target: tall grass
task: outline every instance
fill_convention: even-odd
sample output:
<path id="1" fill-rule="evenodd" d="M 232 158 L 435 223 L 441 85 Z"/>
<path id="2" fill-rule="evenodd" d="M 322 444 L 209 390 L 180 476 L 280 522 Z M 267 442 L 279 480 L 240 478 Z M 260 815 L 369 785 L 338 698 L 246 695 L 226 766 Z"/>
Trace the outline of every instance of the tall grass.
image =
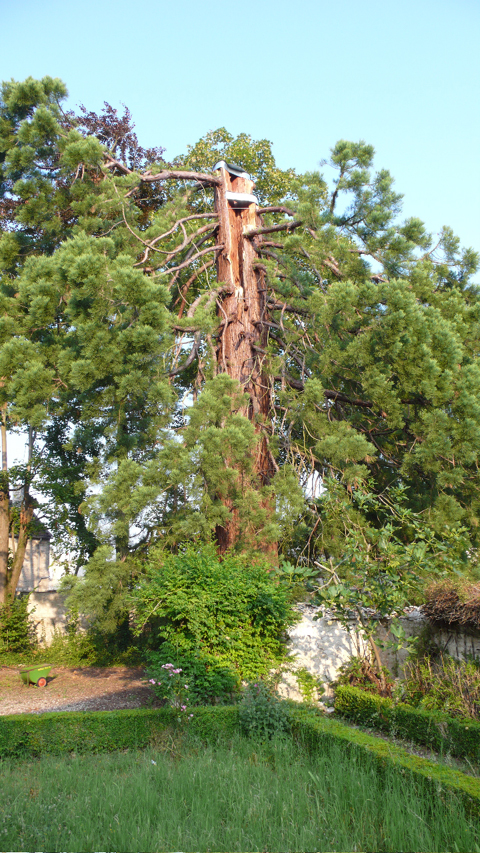
<path id="1" fill-rule="evenodd" d="M 145 752 L 41 759 L 34 762 L 0 761 L 0 849 L 21 850 L 208 851 L 366 851 L 480 851 L 480 824 L 465 814 L 461 802 L 449 794 L 430 795 L 392 769 L 380 777 L 375 768 L 362 766 L 335 742 L 319 756 L 311 757 L 287 739 L 262 744 L 240 737 L 208 746 L 188 735 L 174 735 L 166 731 L 154 747 Z"/>

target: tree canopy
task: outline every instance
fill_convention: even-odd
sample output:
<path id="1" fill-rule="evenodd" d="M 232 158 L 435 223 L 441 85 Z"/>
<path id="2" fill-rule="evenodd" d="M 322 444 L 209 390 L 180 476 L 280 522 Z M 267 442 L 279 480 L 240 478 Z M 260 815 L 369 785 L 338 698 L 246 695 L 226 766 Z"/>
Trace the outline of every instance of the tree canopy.
<path id="1" fill-rule="evenodd" d="M 472 280 L 480 259 L 446 227 L 434 239 L 419 219 L 401 220 L 401 198 L 388 171 L 375 172 L 373 146 L 340 140 L 331 150 L 332 184 L 319 171 L 302 175 L 276 167 L 270 142 L 216 129 L 168 164 L 161 148 L 146 150 L 139 145 L 128 110 L 121 116 L 107 104 L 99 117 L 82 107 L 78 116 L 61 108 L 67 90 L 59 80 L 3 83 L 0 102 L 0 399 L 5 425 L 31 431 L 32 459 L 25 476 L 24 509 L 32 505 L 29 488 L 34 481 L 50 499 L 51 525 L 88 571 L 81 587 L 95 589 L 97 613 L 118 605 L 152 546 L 175 550 L 187 542 L 214 541 L 229 548 L 312 563 L 341 555 L 347 530 L 355 529 L 374 548 L 391 490 L 402 488 L 402 500 L 439 535 L 445 527 L 462 526 L 471 548 L 477 546 L 480 485 L 478 466 L 480 449 L 479 294 Z M 222 191 L 246 186 L 250 175 L 258 203 L 249 214 L 224 212 Z M 240 284 L 230 277 L 227 219 L 239 245 Z M 248 176 L 233 179 L 218 162 L 239 163 Z M 312 477 L 320 478 L 325 492 L 312 494 Z M 10 584 L 4 546 L 3 588 Z M 8 516 L 8 482 L 4 471 L 3 498 Z M 405 526 L 401 534 L 407 544 L 413 528 Z M 376 499 L 358 501 L 363 492 Z"/>

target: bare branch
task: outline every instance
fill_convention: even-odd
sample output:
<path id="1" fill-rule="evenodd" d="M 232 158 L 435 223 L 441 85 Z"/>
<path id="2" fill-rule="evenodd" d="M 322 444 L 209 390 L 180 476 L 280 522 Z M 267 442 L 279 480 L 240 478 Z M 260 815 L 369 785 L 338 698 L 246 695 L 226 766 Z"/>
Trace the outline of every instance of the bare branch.
<path id="1" fill-rule="evenodd" d="M 186 253 L 185 260 L 192 261 L 196 259 L 193 258 L 194 252 L 199 250 L 199 247 L 203 245 L 210 238 L 210 234 L 207 234 L 197 243 L 190 247 Z M 168 289 L 171 289 L 176 282 L 180 274 L 180 270 L 177 270 L 167 285 Z"/>
<path id="2" fill-rule="evenodd" d="M 287 222 L 272 226 L 268 226 L 252 230 L 245 232 L 244 236 L 249 239 L 258 235 L 271 233 L 276 232 L 293 230 L 303 224 L 303 221 L 299 220 L 294 220 L 291 222 Z"/>
<path id="3" fill-rule="evenodd" d="M 198 330 L 195 334 L 193 343 L 192 348 L 186 360 L 183 364 L 176 368 L 170 371 L 168 375 L 171 377 L 176 375 L 182 372 L 188 368 L 192 363 L 196 357 L 198 353 L 200 345 L 201 339 L 200 331 L 199 333 Z"/>
<path id="4" fill-rule="evenodd" d="M 207 299 L 204 306 L 206 309 L 210 305 L 213 300 L 217 298 L 220 293 L 225 292 L 231 292 L 231 289 L 229 285 L 221 285 L 220 287 L 210 291 Z M 204 296 L 206 295 L 203 293 L 198 296 L 194 301 L 190 307 L 187 313 L 187 317 L 193 317 L 196 309 Z"/>
<path id="5" fill-rule="evenodd" d="M 184 180 L 193 180 L 203 184 L 216 185 L 220 186 L 222 182 L 220 178 L 210 174 L 185 171 L 165 170 L 154 175 L 147 175 L 149 174 L 140 175 L 141 182 L 153 182 L 171 179 Z"/>
<path id="6" fill-rule="evenodd" d="M 188 258 L 182 263 L 180 265 L 171 268 L 166 271 L 171 272 L 176 272 L 184 268 L 205 254 L 210 252 L 219 250 L 223 248 L 224 244 L 217 244 L 213 247 L 209 247 L 197 253 L 194 257 Z"/>
<path id="7" fill-rule="evenodd" d="M 369 401 L 365 401 L 358 399 L 353 399 L 339 392 L 331 390 L 324 390 L 324 395 L 326 399 L 330 399 L 335 401 L 342 402 L 359 407 L 370 408 L 374 408 L 374 403 Z"/>
<path id="8" fill-rule="evenodd" d="M 282 315 L 285 310 L 288 312 L 307 316 L 311 313 L 304 309 L 296 308 L 286 303 L 281 303 L 275 302 L 270 296 L 267 301 L 270 309 L 273 310 L 282 310 Z"/>
<path id="9" fill-rule="evenodd" d="M 186 303 L 186 294 L 193 283 L 198 277 L 202 273 L 215 264 L 215 260 L 211 260 L 206 263 L 202 264 L 200 268 L 193 273 L 182 288 L 181 292 L 178 297 L 174 304 L 176 305 L 180 298 L 182 301 L 178 315 L 179 320 L 183 313 Z"/>
<path id="10" fill-rule="evenodd" d="M 185 180 L 193 180 L 203 184 L 216 185 L 221 185 L 222 182 L 220 178 L 210 174 L 188 171 L 164 170 L 156 174 L 151 174 L 151 168 L 143 173 L 136 173 L 117 160 L 113 158 L 110 154 L 106 153 L 107 160 L 104 164 L 104 168 L 109 169 L 116 168 L 125 175 L 137 175 L 142 183 L 161 181 L 170 179 Z"/>
<path id="11" fill-rule="evenodd" d="M 304 383 L 299 380 L 293 378 L 286 374 L 279 375 L 275 375 L 273 378 L 278 381 L 285 381 L 288 385 L 296 390 L 304 391 Z"/>
<path id="12" fill-rule="evenodd" d="M 158 242 L 163 239 L 169 236 L 182 224 L 188 221 L 205 218 L 218 218 L 218 214 L 213 212 L 211 213 L 196 214 L 184 217 L 177 221 L 175 223 L 170 230 L 162 234 L 150 241 L 150 245 L 153 246 Z"/>
<path id="13" fill-rule="evenodd" d="M 150 243 L 150 247 L 155 251 L 161 254 L 167 255 L 166 262 L 168 262 L 177 254 L 196 238 L 210 229 L 211 233 L 213 234 L 215 229 L 211 230 L 211 223 L 206 224 L 196 231 L 189 235 L 187 233 L 183 223 L 179 223 L 184 233 L 184 240 L 180 245 L 173 249 L 168 251 L 159 249 L 154 247 L 153 243 Z M 154 241 L 158 243 L 158 240 Z"/>
<path id="14" fill-rule="evenodd" d="M 296 213 L 283 206 L 268 206 L 270 207 L 261 208 L 256 211 L 260 215 L 268 213 L 277 213 L 275 212 L 283 213 L 287 215 L 294 216 Z"/>

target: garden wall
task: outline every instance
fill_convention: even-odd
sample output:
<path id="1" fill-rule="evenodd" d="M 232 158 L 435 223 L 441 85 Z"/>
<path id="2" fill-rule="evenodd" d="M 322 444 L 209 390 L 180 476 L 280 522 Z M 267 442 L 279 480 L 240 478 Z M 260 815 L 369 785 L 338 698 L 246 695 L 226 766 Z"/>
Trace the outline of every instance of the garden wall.
<path id="1" fill-rule="evenodd" d="M 293 664 L 295 669 L 304 669 L 321 680 L 326 688 L 325 698 L 329 698 L 333 695 L 329 684 L 335 680 L 340 666 L 353 656 L 362 654 L 366 646 L 357 622 L 352 620 L 349 632 L 327 614 L 318 619 L 314 618 L 322 609 L 304 604 L 296 605 L 303 616 L 301 621 L 289 631 L 289 651 L 294 659 Z M 470 656 L 480 659 L 480 633 L 436 626 L 423 615 L 420 608 L 412 608 L 400 619 L 407 637 L 418 636 L 426 627 L 431 633 L 431 639 L 441 650 L 458 659 Z M 403 665 L 407 656 L 407 650 L 394 652 L 384 647 L 381 651 L 382 659 L 394 676 L 401 676 Z M 291 674 L 285 674 L 279 688 L 280 692 L 285 698 L 301 700 L 296 678 Z M 385 629 L 379 626 L 379 639 L 385 642 L 392 638 Z"/>
<path id="2" fill-rule="evenodd" d="M 329 686 L 336 678 L 339 668 L 353 656 L 362 654 L 365 649 L 365 643 L 356 622 L 352 620 L 350 630 L 346 630 L 327 614 L 315 620 L 320 608 L 305 604 L 297 604 L 303 619 L 289 631 L 289 649 L 294 669 L 304 669 L 321 680 L 326 689 L 326 699 L 333 695 Z M 480 633 L 436 626 L 422 614 L 420 608 L 413 608 L 400 619 L 407 637 L 417 636 L 427 626 L 431 632 L 432 639 L 441 650 L 458 659 L 470 656 L 480 659 Z M 55 631 L 65 631 L 66 611 L 64 596 L 55 590 L 31 592 L 29 602 L 35 624 L 40 641 L 47 644 L 52 640 Z M 395 653 L 385 647 L 382 651 L 382 658 L 394 676 L 401 676 L 403 664 L 408 653 L 404 650 Z M 302 700 L 295 675 L 287 673 L 280 684 L 280 693 L 286 698 Z M 389 637 L 386 631 L 380 627 L 379 635 L 382 640 L 388 641 Z"/>

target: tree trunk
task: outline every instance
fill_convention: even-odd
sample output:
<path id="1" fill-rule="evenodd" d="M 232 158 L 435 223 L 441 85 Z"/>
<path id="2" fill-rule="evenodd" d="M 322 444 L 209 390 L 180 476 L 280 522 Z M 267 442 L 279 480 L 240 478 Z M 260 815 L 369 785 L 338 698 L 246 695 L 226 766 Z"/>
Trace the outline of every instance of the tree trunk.
<path id="1" fill-rule="evenodd" d="M 7 579 L 5 601 L 13 601 L 23 566 L 27 545 L 30 538 L 30 525 L 33 515 L 33 503 L 30 494 L 30 481 L 34 440 L 32 427 L 29 427 L 28 461 L 26 474 L 23 488 L 23 492 L 19 515 L 19 523 L 18 540 L 12 561 L 12 565 L 7 570 Z M 14 531 L 12 528 L 12 537 L 14 537 Z M 7 550 L 8 548 L 8 534 L 7 536 Z"/>
<path id="2" fill-rule="evenodd" d="M 7 590 L 7 601 L 13 601 L 23 566 L 27 545 L 30 538 L 28 529 L 33 516 L 33 506 L 31 505 L 29 497 L 27 497 L 27 504 L 24 500 L 20 509 L 19 527 L 18 540 L 14 558 L 13 557 L 11 572 L 8 579 Z"/>
<path id="3" fill-rule="evenodd" d="M 2 461 L 0 485 L 0 605 L 6 603 L 7 599 L 8 571 L 9 535 L 9 523 L 10 519 L 7 451 L 6 407 L 6 404 L 3 404 L 1 414 L 1 429 Z"/>
<path id="4" fill-rule="evenodd" d="M 239 382 L 248 397 L 246 405 L 237 411 L 253 423 L 258 437 L 253 460 L 254 479 L 251 485 L 256 488 L 268 485 L 275 471 L 273 458 L 269 448 L 266 430 L 272 412 L 272 392 L 270 380 L 264 367 L 265 352 L 268 338 L 266 289 L 264 275 L 255 250 L 255 241 L 244 236 L 245 232 L 256 228 L 261 224 L 254 203 L 243 209 L 234 209 L 227 200 L 226 192 L 252 193 L 255 184 L 245 178 L 232 176 L 221 167 L 222 185 L 215 187 L 215 209 L 219 216 L 218 243 L 224 245 L 217 258 L 217 281 L 231 286 L 218 308 L 221 330 L 217 350 L 217 371 L 226 373 Z M 229 523 L 216 529 L 218 549 L 221 553 L 234 546 L 240 535 L 238 513 L 232 501 L 226 499 L 230 515 Z M 275 559 L 277 554 L 277 544 L 257 542 L 257 548 Z M 274 506 L 271 501 L 265 501 L 265 507 L 273 514 Z"/>

